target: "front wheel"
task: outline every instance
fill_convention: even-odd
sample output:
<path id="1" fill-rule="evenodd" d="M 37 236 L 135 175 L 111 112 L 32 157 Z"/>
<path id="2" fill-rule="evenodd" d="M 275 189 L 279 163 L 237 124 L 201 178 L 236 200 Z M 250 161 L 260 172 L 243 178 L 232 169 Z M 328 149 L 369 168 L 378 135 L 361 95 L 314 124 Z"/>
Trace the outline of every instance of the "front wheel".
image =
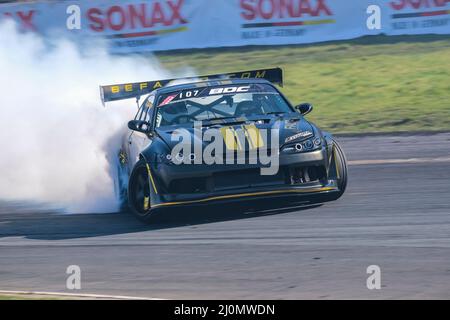
<path id="1" fill-rule="evenodd" d="M 130 176 L 128 190 L 128 205 L 132 213 L 141 221 L 148 222 L 151 215 L 152 210 L 151 205 L 151 186 L 150 179 L 147 166 L 145 160 L 141 159 L 136 163 Z"/>
<path id="2" fill-rule="evenodd" d="M 348 178 L 348 171 L 346 157 L 340 145 L 337 141 L 333 139 L 333 158 L 334 163 L 331 164 L 334 169 L 334 174 L 338 184 L 338 187 L 340 191 L 336 199 L 340 198 L 346 190 Z"/>

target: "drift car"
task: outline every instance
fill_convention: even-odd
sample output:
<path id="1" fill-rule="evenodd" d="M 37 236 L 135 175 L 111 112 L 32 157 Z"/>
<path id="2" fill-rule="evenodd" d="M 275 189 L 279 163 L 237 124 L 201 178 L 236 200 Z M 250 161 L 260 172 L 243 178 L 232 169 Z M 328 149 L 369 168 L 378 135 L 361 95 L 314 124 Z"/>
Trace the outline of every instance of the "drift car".
<path id="1" fill-rule="evenodd" d="M 134 119 L 128 123 L 128 131 L 118 154 L 117 195 L 139 219 L 147 220 L 156 210 L 166 207 L 224 202 L 288 198 L 306 204 L 321 203 L 338 199 L 344 193 L 347 183 L 347 167 L 344 152 L 332 135 L 323 131 L 304 117 L 314 108 L 307 102 L 294 107 L 274 85 L 282 85 L 282 69 L 275 68 L 183 79 L 183 84 L 174 84 L 174 79 L 104 86 L 100 86 L 102 103 L 135 97 L 139 108 Z M 211 145 L 213 139 L 203 139 L 202 133 L 214 129 L 221 134 L 220 148 L 210 153 L 219 161 L 212 163 L 198 161 L 198 154 L 191 150 L 173 153 L 180 141 L 177 131 L 183 130 L 184 136 L 197 150 L 204 151 Z M 249 161 L 250 157 L 261 153 L 264 148 L 266 153 L 277 157 L 277 169 L 270 174 L 262 174 L 262 169 L 267 168 L 267 163 Z M 230 155 L 241 155 L 242 163 L 220 161 Z M 263 131 L 269 132 L 263 140 Z M 277 140 L 271 139 L 275 132 Z M 142 95 L 146 98 L 139 104 Z"/>

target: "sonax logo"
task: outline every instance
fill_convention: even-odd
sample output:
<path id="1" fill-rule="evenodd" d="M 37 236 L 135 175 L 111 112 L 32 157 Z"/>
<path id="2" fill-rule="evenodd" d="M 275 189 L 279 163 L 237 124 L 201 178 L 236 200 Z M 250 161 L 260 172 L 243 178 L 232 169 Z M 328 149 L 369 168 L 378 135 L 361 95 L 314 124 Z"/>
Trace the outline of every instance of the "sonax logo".
<path id="1" fill-rule="evenodd" d="M 327 4 L 325 0 L 298 0 L 294 1 L 276 0 L 241 0 L 241 7 L 243 10 L 241 14 L 244 19 L 251 20 L 258 18 L 266 19 L 266 20 L 274 18 L 299 18 L 308 16 L 315 17 L 325 15 L 331 16 L 333 14 Z"/>
<path id="2" fill-rule="evenodd" d="M 332 24 L 336 22 L 333 18 L 334 14 L 326 0 L 240 0 L 241 14 L 241 18 L 246 22 L 242 24 L 242 28 L 250 31 L 244 32 L 243 37 L 251 37 L 292 36 L 303 35 L 303 28 L 297 28 L 314 25 Z M 264 33 L 257 32 L 263 27 Z M 287 32 L 279 32 L 284 29 Z M 288 27 L 297 27 L 293 29 Z M 295 32 L 295 29 L 300 32 Z"/>
<path id="3" fill-rule="evenodd" d="M 139 4 L 131 4 L 115 5 L 107 7 L 92 7 L 87 10 L 88 27 L 95 32 L 114 32 L 114 37 L 127 38 L 133 38 L 147 36 L 153 36 L 172 32 L 183 31 L 188 29 L 182 25 L 189 23 L 183 15 L 184 0 L 168 0 L 164 1 L 160 0 L 151 2 L 143 2 Z M 123 33 L 118 34 L 118 32 L 127 32 Z"/>

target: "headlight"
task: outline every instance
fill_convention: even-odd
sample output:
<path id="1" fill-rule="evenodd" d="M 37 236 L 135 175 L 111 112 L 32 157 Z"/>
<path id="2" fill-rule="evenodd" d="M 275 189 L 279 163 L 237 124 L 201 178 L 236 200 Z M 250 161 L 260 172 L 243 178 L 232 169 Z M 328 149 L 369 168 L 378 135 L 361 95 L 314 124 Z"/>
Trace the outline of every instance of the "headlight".
<path id="1" fill-rule="evenodd" d="M 298 153 L 311 151 L 319 149 L 322 145 L 322 139 L 318 137 L 318 138 L 309 139 L 302 142 L 300 142 L 293 144 L 286 145 L 286 146 L 282 148 L 282 152 L 285 153 Z"/>
<path id="2" fill-rule="evenodd" d="M 298 152 L 304 151 L 303 150 L 303 145 L 301 143 L 297 143 L 295 146 L 295 150 Z"/>
<path id="3" fill-rule="evenodd" d="M 314 145 L 314 143 L 310 140 L 308 140 L 304 142 L 303 145 L 306 150 L 310 150 L 313 149 Z"/>
<path id="4" fill-rule="evenodd" d="M 322 143 L 322 139 L 320 138 L 315 138 L 313 141 L 314 145 L 316 146 L 320 146 Z"/>

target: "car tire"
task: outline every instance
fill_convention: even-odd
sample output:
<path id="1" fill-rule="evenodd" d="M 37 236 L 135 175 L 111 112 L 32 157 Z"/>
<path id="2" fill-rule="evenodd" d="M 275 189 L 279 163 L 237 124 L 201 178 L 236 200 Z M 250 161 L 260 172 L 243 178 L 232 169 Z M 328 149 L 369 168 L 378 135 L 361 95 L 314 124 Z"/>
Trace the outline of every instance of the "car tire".
<path id="1" fill-rule="evenodd" d="M 338 195 L 336 199 L 340 198 L 344 193 L 346 189 L 348 180 L 348 171 L 347 162 L 345 154 L 340 145 L 337 141 L 333 139 L 333 157 L 336 175 L 339 191 Z"/>
<path id="2" fill-rule="evenodd" d="M 147 164 L 145 160 L 141 158 L 135 165 L 130 176 L 128 186 L 128 206 L 131 212 L 140 220 L 147 223 L 152 215 L 151 198 L 152 191 L 149 177 L 148 173 Z"/>
<path id="3" fill-rule="evenodd" d="M 124 212 L 128 210 L 128 181 L 127 177 L 128 175 L 126 166 L 120 163 L 119 163 L 117 167 L 117 189 L 116 194 L 119 204 L 120 212 Z"/>

